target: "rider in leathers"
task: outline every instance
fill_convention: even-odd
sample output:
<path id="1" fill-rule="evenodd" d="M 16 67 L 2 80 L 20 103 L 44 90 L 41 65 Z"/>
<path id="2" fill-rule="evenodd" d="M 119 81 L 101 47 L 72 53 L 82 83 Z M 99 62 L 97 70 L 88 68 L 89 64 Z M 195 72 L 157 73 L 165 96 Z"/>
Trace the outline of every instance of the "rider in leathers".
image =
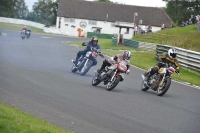
<path id="1" fill-rule="evenodd" d="M 131 57 L 131 52 L 126 50 L 121 54 L 118 54 L 113 57 L 113 61 L 112 59 L 106 59 L 104 60 L 102 65 L 100 69 L 97 70 L 98 74 L 99 73 L 103 70 L 104 70 L 106 66 L 111 66 L 113 63 L 114 60 L 114 63 L 117 63 L 123 60 L 126 61 L 127 67 L 126 75 L 127 74 L 129 74 L 130 70 L 129 71 L 130 65 L 130 61 L 129 61 Z"/>
<path id="2" fill-rule="evenodd" d="M 146 71 L 144 75 L 145 77 L 146 75 L 146 79 L 144 80 L 148 81 L 151 75 L 156 74 L 154 73 L 158 72 L 159 69 L 165 65 L 165 63 L 169 65 L 170 66 L 174 67 L 175 68 L 177 73 L 181 72 L 180 71 L 180 68 L 177 60 L 176 57 L 177 52 L 176 51 L 174 48 L 172 48 L 167 51 L 169 52 L 164 52 L 162 55 L 158 56 L 157 55 L 157 60 L 160 62 L 158 63 L 150 70 L 150 74 L 148 76 Z"/>
<path id="3" fill-rule="evenodd" d="M 98 44 L 98 37 L 94 36 L 90 39 L 92 40 L 86 43 L 87 45 L 86 49 L 83 50 L 78 52 L 76 58 L 73 62 L 73 63 L 77 64 L 78 60 L 81 56 L 81 55 L 85 56 L 87 52 L 91 50 L 91 47 L 98 49 L 96 50 L 100 49 L 100 46 Z M 93 60 L 93 66 L 97 64 L 97 61 L 95 60 Z"/>

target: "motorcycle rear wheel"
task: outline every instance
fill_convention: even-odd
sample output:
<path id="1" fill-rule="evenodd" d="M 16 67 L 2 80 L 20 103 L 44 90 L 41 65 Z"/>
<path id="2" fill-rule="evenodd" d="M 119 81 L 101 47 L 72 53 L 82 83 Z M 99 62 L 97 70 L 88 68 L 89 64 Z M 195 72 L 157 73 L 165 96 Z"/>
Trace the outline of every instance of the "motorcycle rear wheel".
<path id="1" fill-rule="evenodd" d="M 168 90 L 171 84 L 171 78 L 167 78 L 164 82 L 163 84 L 165 84 L 161 87 L 158 87 L 157 92 L 158 97 L 159 96 L 163 96 Z"/>
<path id="2" fill-rule="evenodd" d="M 114 77 L 114 81 L 110 82 L 108 82 L 108 84 L 106 86 L 107 90 L 110 91 L 112 90 L 117 86 L 121 79 L 121 76 L 116 76 L 118 77 Z"/>
<path id="3" fill-rule="evenodd" d="M 143 91 L 147 91 L 149 88 L 146 84 L 144 79 L 141 85 L 141 90 Z"/>

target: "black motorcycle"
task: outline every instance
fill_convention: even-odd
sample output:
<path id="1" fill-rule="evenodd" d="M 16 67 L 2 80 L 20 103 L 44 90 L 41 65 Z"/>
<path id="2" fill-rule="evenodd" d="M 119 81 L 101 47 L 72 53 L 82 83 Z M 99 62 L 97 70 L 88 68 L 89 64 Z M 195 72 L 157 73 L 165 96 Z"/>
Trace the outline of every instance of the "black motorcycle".
<path id="1" fill-rule="evenodd" d="M 173 67 L 165 63 L 161 62 L 163 65 L 164 66 L 159 69 L 158 73 L 154 73 L 156 74 L 150 76 L 148 81 L 145 80 L 147 75 L 149 75 L 152 68 L 150 68 L 147 72 L 146 71 L 144 75 L 142 75 L 142 79 L 143 79 L 141 87 L 142 91 L 147 91 L 149 89 L 153 89 L 151 90 L 156 91 L 158 96 L 163 96 L 168 90 L 171 84 L 171 75 L 176 72 L 178 74 L 179 74 Z"/>
<path id="2" fill-rule="evenodd" d="M 31 30 L 22 30 L 21 34 L 21 38 L 24 39 L 25 38 L 29 39 L 30 38 Z"/>
<path id="3" fill-rule="evenodd" d="M 81 56 L 78 60 L 76 64 L 74 62 L 71 70 L 74 74 L 78 69 L 80 73 L 80 75 L 84 76 L 90 69 L 93 65 L 95 59 L 96 61 L 96 59 L 98 55 L 102 57 L 103 59 L 104 57 L 100 49 L 96 49 L 92 47 L 90 47 L 90 51 L 87 52 L 85 56 Z M 86 44 L 84 43 L 81 45 L 86 46 Z M 73 60 L 72 61 L 73 63 Z"/>

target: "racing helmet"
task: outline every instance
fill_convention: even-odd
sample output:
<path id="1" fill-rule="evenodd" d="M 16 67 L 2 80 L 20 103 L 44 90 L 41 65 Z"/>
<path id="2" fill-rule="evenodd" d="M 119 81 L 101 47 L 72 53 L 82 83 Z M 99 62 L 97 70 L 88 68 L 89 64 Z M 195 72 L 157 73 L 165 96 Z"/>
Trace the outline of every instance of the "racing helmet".
<path id="1" fill-rule="evenodd" d="M 124 60 L 130 60 L 131 56 L 131 52 L 127 50 L 123 51 L 122 55 Z"/>
<path id="2" fill-rule="evenodd" d="M 175 59 L 177 54 L 176 50 L 173 48 L 172 48 L 168 50 L 168 55 L 171 59 Z"/>
<path id="3" fill-rule="evenodd" d="M 99 43 L 98 42 L 98 37 L 97 36 L 93 36 L 91 39 L 92 44 L 94 44 L 95 41 L 96 43 L 95 44 Z"/>

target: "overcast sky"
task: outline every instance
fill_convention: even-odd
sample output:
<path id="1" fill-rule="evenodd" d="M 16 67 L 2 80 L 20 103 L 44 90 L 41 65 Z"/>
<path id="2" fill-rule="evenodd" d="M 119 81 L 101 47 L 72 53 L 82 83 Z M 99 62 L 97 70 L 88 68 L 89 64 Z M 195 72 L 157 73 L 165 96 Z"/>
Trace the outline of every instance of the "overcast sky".
<path id="1" fill-rule="evenodd" d="M 143 6 L 158 7 L 165 7 L 166 5 L 166 3 L 161 0 L 112 0 L 110 1 L 124 3 L 128 5 L 132 5 Z M 36 2 L 39 0 L 25 0 L 26 4 L 27 5 L 29 10 L 31 11 L 32 9 L 32 7 L 35 1 Z M 94 1 L 92 0 L 87 0 L 90 1 Z"/>

